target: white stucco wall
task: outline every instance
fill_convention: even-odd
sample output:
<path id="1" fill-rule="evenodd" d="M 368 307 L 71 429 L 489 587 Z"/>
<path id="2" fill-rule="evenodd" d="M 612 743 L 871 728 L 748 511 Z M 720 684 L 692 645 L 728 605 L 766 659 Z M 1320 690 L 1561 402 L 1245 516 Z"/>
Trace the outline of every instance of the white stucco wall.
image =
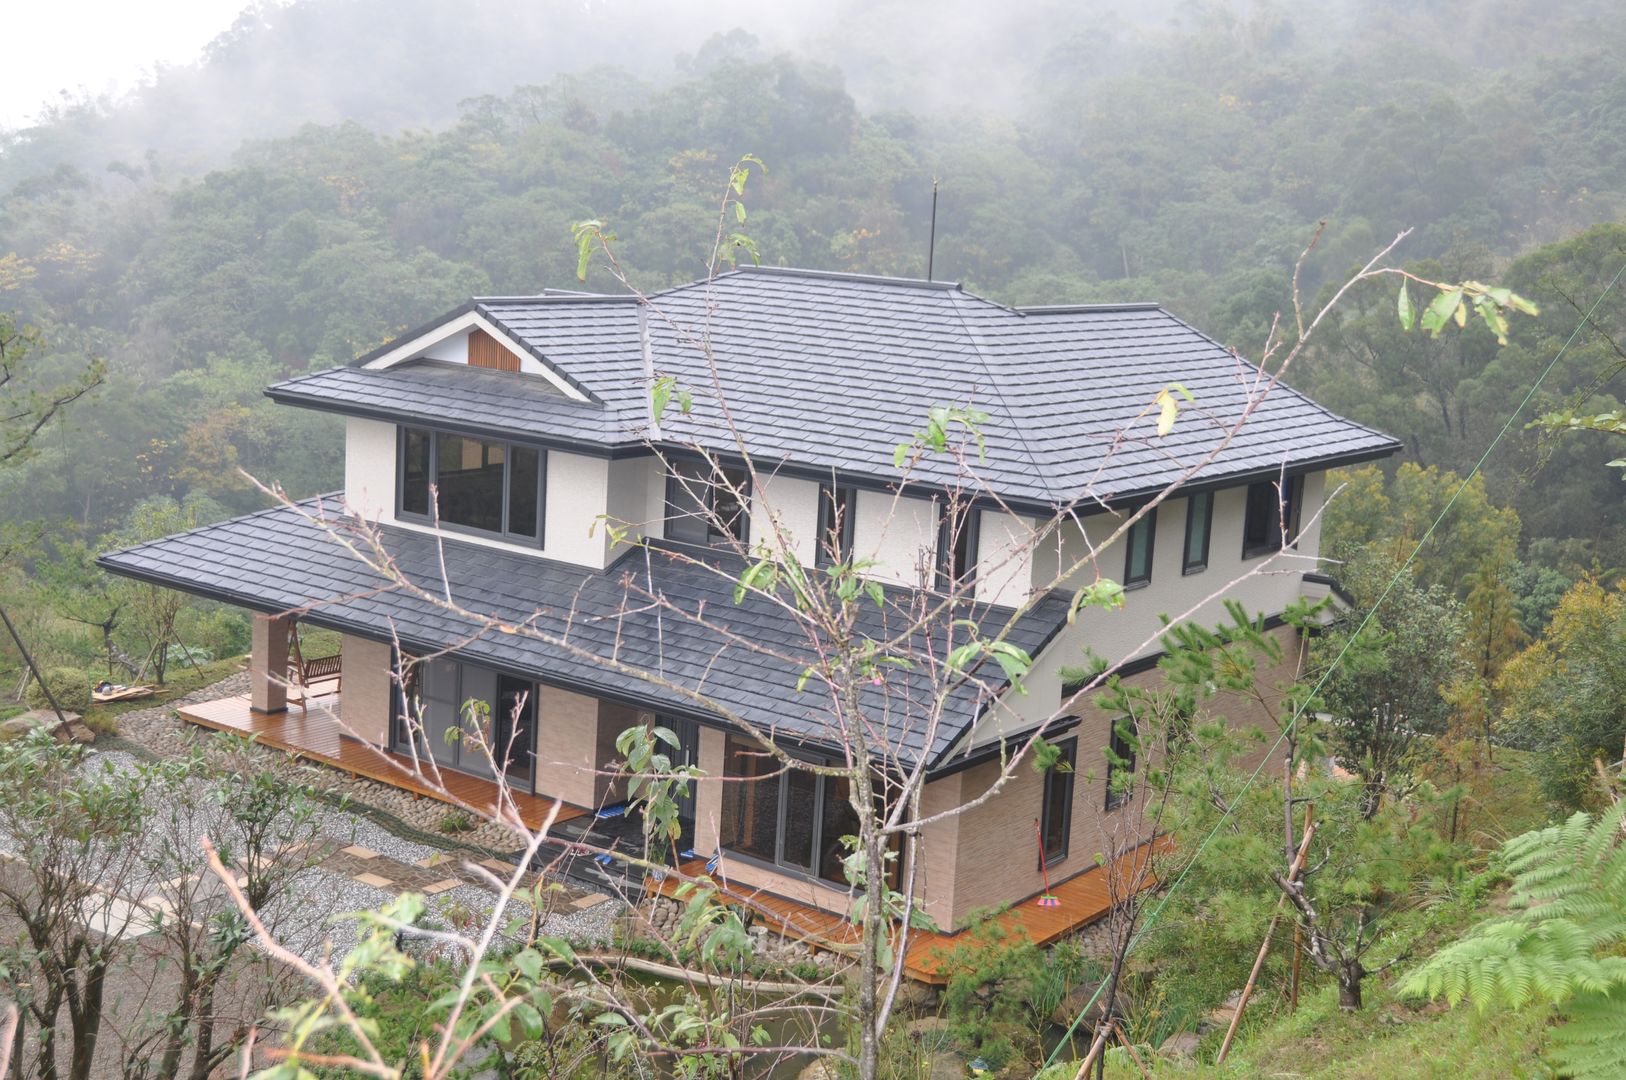
<path id="1" fill-rule="evenodd" d="M 814 565 L 817 544 L 819 483 L 807 479 L 778 475 L 762 475 L 752 495 L 750 537 L 753 546 L 762 543 L 777 549 L 774 526 L 775 520 L 797 561 L 805 565 Z"/>
<path id="2" fill-rule="evenodd" d="M 1053 712 L 1061 698 L 1064 668 L 1083 666 L 1087 648 L 1113 663 L 1161 652 L 1162 615 L 1214 625 L 1226 617 L 1222 599 L 1239 600 L 1250 614 L 1278 615 L 1303 594 L 1302 573 L 1316 569 L 1320 530 L 1312 521 L 1324 498 L 1324 473 L 1306 476 L 1297 557 L 1242 559 L 1246 487 L 1216 491 L 1207 570 L 1188 575 L 1182 573 L 1187 498 L 1173 497 L 1158 507 L 1151 583 L 1127 592 L 1124 607 L 1113 612 L 1087 608 L 1072 626 L 1065 627 L 1039 656 L 1026 681 L 1027 695 L 1008 694 L 987 712 L 970 739 L 973 746 L 1032 726 Z M 1035 582 L 1043 584 L 1056 570 L 1084 557 L 1087 549 L 1075 525 L 1070 523 L 1045 541 L 1035 565 Z M 1100 550 L 1098 563 L 1102 577 L 1123 581 L 1125 550 L 1121 539 Z M 1098 513 L 1083 519 L 1091 541 L 1102 546 L 1122 519 Z M 1094 566 L 1087 564 L 1076 570 L 1068 586 L 1079 586 L 1095 577 Z M 1262 566 L 1264 571 L 1244 579 L 1244 575 Z"/>
<path id="3" fill-rule="evenodd" d="M 351 510 L 366 520 L 394 520 L 395 486 L 396 424 L 350 416 L 346 421 L 345 500 Z"/>
<path id="4" fill-rule="evenodd" d="M 550 450 L 548 456 L 545 498 L 546 513 L 543 555 L 584 566 L 601 567 L 605 564 L 606 548 L 604 524 L 599 520 L 606 512 L 610 461 L 606 459 Z"/>
<path id="5" fill-rule="evenodd" d="M 854 549 L 856 557 L 876 560 L 872 575 L 885 582 L 915 587 L 929 587 L 932 583 L 937 527 L 937 505 L 929 499 L 861 489 L 857 492 L 854 531 Z"/>
<path id="6" fill-rule="evenodd" d="M 663 531 L 664 497 L 664 478 L 657 459 L 651 456 L 611 460 L 608 464 L 606 514 L 617 527 L 626 529 L 628 542 L 646 536 L 660 537 Z M 614 561 L 626 548 L 612 549 L 608 530 L 600 529 L 600 534 L 604 543 L 606 561 Z"/>
<path id="7" fill-rule="evenodd" d="M 1027 599 L 1035 581 L 1034 566 L 1037 523 L 1035 519 L 993 510 L 984 510 L 980 514 L 975 595 L 978 601 L 1015 606 Z"/>

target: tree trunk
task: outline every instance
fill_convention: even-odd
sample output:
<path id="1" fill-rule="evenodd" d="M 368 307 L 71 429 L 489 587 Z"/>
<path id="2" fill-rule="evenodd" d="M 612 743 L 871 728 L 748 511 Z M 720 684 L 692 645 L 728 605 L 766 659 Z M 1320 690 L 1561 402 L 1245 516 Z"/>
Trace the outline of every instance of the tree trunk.
<path id="1" fill-rule="evenodd" d="M 166 1025 L 169 1029 L 160 1063 L 156 1073 L 157 1080 L 172 1080 L 178 1074 L 185 1043 L 185 1036 L 197 1011 L 194 1003 L 195 982 L 190 962 L 188 963 L 175 1010 L 166 1018 Z"/>
<path id="2" fill-rule="evenodd" d="M 217 981 L 213 978 L 206 978 L 199 991 L 193 1018 L 196 1028 L 196 1043 L 190 1080 L 206 1080 L 213 1068 L 213 1040 L 215 1021 L 213 1005 Z"/>
<path id="3" fill-rule="evenodd" d="M 73 1045 L 70 1065 L 69 1080 L 90 1080 L 100 1029 L 105 982 L 108 964 L 104 959 L 88 964 L 80 1003 L 77 1008 L 70 1004 L 73 1032 Z"/>
<path id="4" fill-rule="evenodd" d="M 1339 996 L 1339 1008 L 1343 1011 L 1359 1011 L 1362 1007 L 1362 982 L 1365 972 L 1359 960 L 1351 959 L 1340 964 L 1337 977 Z"/>

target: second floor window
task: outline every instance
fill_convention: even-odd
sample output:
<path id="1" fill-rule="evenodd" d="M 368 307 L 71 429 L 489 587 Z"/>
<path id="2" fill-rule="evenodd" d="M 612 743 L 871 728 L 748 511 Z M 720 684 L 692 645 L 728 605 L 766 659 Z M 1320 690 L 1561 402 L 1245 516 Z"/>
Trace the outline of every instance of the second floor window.
<path id="1" fill-rule="evenodd" d="M 1303 476 L 1287 477 L 1279 483 L 1274 480 L 1251 484 L 1247 490 L 1242 556 L 1245 560 L 1277 552 L 1296 539 L 1303 482 Z"/>
<path id="2" fill-rule="evenodd" d="M 1125 588 L 1149 584 L 1152 578 L 1152 574 L 1157 507 L 1152 507 L 1130 527 L 1126 539 L 1126 563 L 1124 575 Z"/>
<path id="3" fill-rule="evenodd" d="M 1113 724 L 1107 755 L 1105 810 L 1112 811 L 1130 803 L 1134 793 L 1134 776 L 1136 765 L 1136 742 L 1132 735 L 1132 722 L 1128 716 L 1116 718 Z"/>
<path id="4" fill-rule="evenodd" d="M 714 472 L 706 462 L 673 461 L 667 478 L 665 535 L 667 539 L 704 546 L 728 546 L 747 543 L 749 532 L 749 475 L 742 469 L 719 468 Z"/>
<path id="5" fill-rule="evenodd" d="M 820 485 L 817 536 L 816 565 L 826 566 L 851 560 L 853 551 L 854 523 L 856 512 L 856 489 L 847 486 L 826 483 Z"/>
<path id="6" fill-rule="evenodd" d="M 980 525 L 980 512 L 968 506 L 961 505 L 955 506 L 945 505 L 941 513 L 936 550 L 935 580 L 938 590 L 947 591 L 968 585 L 973 580 L 978 558 L 977 535 Z"/>
<path id="7" fill-rule="evenodd" d="M 1196 494 L 1188 497 L 1183 563 L 1183 574 L 1197 573 L 1206 569 L 1208 564 L 1214 494 L 1210 491 Z"/>
<path id="8" fill-rule="evenodd" d="M 488 534 L 537 547 L 542 539 L 545 452 L 535 447 L 413 428 L 400 428 L 397 513 L 403 518 L 437 522 L 454 530 Z"/>

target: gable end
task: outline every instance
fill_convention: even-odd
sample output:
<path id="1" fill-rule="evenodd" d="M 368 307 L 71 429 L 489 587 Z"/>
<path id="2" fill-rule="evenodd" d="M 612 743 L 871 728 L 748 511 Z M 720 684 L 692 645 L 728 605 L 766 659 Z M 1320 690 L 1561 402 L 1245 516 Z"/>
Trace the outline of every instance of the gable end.
<path id="1" fill-rule="evenodd" d="M 483 329 L 477 326 L 471 329 L 468 340 L 468 362 L 470 366 L 515 373 L 521 372 L 521 359 Z"/>

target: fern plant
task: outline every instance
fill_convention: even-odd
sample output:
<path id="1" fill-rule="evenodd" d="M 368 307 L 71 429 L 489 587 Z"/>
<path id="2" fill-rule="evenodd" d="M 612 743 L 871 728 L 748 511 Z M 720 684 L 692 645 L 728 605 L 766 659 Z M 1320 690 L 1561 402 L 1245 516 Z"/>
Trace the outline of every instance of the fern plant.
<path id="1" fill-rule="evenodd" d="M 1566 1021 L 1553 1034 L 1553 1058 L 1564 1073 L 1578 1079 L 1626 1076 L 1626 956 L 1619 955 L 1626 940 L 1626 802 L 1619 802 L 1597 817 L 1579 812 L 1561 824 L 1512 838 L 1504 844 L 1501 855 L 1512 878 L 1512 913 L 1486 921 L 1437 954 L 1402 981 L 1399 992 L 1410 997 L 1443 998 L 1453 1006 L 1466 999 L 1481 1011 L 1496 1007 L 1517 1008 L 1538 998 L 1559 1007 Z"/>

